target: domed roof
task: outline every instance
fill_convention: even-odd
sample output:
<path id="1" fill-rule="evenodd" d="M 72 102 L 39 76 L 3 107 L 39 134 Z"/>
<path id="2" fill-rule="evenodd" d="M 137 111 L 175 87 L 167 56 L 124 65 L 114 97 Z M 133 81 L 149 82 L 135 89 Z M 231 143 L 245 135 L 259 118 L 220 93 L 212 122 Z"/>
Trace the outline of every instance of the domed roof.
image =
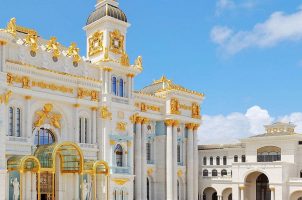
<path id="1" fill-rule="evenodd" d="M 95 10 L 89 17 L 87 21 L 86 25 L 88 25 L 106 16 L 109 16 L 122 21 L 125 22 L 127 22 L 127 18 L 125 14 L 122 10 L 115 6 L 109 4 L 105 4 Z"/>

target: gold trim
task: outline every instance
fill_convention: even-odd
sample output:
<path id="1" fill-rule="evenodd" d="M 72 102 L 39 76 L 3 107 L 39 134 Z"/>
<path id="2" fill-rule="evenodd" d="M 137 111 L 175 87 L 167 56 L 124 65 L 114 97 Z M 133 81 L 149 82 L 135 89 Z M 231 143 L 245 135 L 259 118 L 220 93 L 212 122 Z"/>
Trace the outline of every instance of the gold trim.
<path id="1" fill-rule="evenodd" d="M 89 38 L 89 56 L 94 56 L 101 53 L 103 50 L 103 32 L 98 32 L 100 31 L 96 32 Z"/>
<path id="2" fill-rule="evenodd" d="M 115 178 L 111 180 L 113 181 L 117 184 L 119 185 L 123 185 L 129 181 L 129 179 L 127 178 Z"/>
<path id="3" fill-rule="evenodd" d="M 116 29 L 112 32 L 110 32 L 110 45 L 109 47 L 110 51 L 116 54 L 122 54 L 124 51 L 124 42 L 125 38 L 118 29 Z M 116 42 L 118 42 L 117 46 L 116 47 Z"/>
<path id="4" fill-rule="evenodd" d="M 59 114 L 55 114 L 52 112 L 53 108 L 53 105 L 51 104 L 45 104 L 42 111 L 38 111 L 36 112 L 37 118 L 36 122 L 34 123 L 35 127 L 39 127 L 44 124 L 46 120 L 49 120 L 51 125 L 55 127 L 56 128 L 61 128 L 60 119 L 61 121 L 62 116 Z"/>
<path id="5" fill-rule="evenodd" d="M 6 105 L 7 105 L 12 95 L 12 91 L 7 91 L 7 92 L 1 95 L 0 96 L 0 104 L 4 104 L 3 103 Z"/>

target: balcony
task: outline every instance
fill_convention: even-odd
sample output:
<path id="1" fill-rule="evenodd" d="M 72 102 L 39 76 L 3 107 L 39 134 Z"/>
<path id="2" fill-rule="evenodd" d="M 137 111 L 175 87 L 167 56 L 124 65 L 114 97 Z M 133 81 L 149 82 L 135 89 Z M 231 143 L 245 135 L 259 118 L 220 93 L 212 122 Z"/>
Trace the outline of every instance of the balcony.
<path id="1" fill-rule="evenodd" d="M 111 167 L 111 172 L 115 174 L 130 174 L 130 167 Z"/>
<path id="2" fill-rule="evenodd" d="M 129 102 L 128 98 L 116 96 L 112 96 L 112 101 L 116 103 L 129 104 Z"/>

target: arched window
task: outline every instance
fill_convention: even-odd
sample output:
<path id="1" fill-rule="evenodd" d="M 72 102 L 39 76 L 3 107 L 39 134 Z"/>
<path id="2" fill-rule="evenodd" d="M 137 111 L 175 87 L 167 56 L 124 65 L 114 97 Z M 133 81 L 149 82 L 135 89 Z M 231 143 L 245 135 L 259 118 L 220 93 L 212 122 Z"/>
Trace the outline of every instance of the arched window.
<path id="1" fill-rule="evenodd" d="M 227 176 L 227 170 L 223 169 L 221 172 L 221 176 Z"/>
<path id="2" fill-rule="evenodd" d="M 124 82 L 122 78 L 120 79 L 119 80 L 119 95 L 120 97 L 124 97 Z"/>
<path id="3" fill-rule="evenodd" d="M 19 108 L 13 107 L 9 107 L 8 120 L 8 126 L 9 124 L 8 130 L 8 134 L 6 135 L 10 136 L 21 137 L 21 109 Z"/>
<path id="4" fill-rule="evenodd" d="M 241 160 L 244 164 L 246 161 L 246 156 L 244 155 L 242 155 Z"/>
<path id="5" fill-rule="evenodd" d="M 267 147 L 263 147 L 257 150 L 257 161 L 260 162 L 268 162 L 281 161 L 281 148 L 273 146 L 265 146 Z"/>
<path id="6" fill-rule="evenodd" d="M 234 157 L 234 162 L 237 163 L 238 161 L 238 156 L 236 154 Z"/>
<path id="7" fill-rule="evenodd" d="M 147 156 L 146 154 L 147 158 L 146 156 L 147 160 L 147 161 L 151 161 L 151 144 L 152 143 L 148 142 L 146 144 L 146 152 Z"/>
<path id="8" fill-rule="evenodd" d="M 117 95 L 117 78 L 113 76 L 112 79 L 112 93 L 116 95 Z"/>
<path id="9" fill-rule="evenodd" d="M 42 129 L 35 130 L 35 139 L 34 143 L 36 146 L 45 145 L 53 144 L 55 142 L 55 138 L 52 132 L 48 129 L 40 128 Z"/>
<path id="10" fill-rule="evenodd" d="M 223 165 L 227 165 L 227 157 L 225 155 L 223 158 Z"/>
<path id="11" fill-rule="evenodd" d="M 79 120 L 79 142 L 82 143 L 89 143 L 88 138 L 88 118 L 82 117 Z"/>
<path id="12" fill-rule="evenodd" d="M 208 170 L 204 169 L 206 170 L 203 170 L 203 176 L 206 177 L 208 176 Z"/>
<path id="13" fill-rule="evenodd" d="M 177 200 L 180 200 L 180 184 L 178 180 L 177 181 Z"/>
<path id="14" fill-rule="evenodd" d="M 302 169 L 300 172 L 300 178 L 302 178 Z"/>
<path id="15" fill-rule="evenodd" d="M 206 166 L 207 164 L 207 157 L 204 157 L 203 160 L 203 165 Z"/>
<path id="16" fill-rule="evenodd" d="M 116 166 L 121 167 L 123 166 L 123 149 L 121 145 L 119 144 L 118 144 L 115 149 L 116 161 Z"/>
<path id="17" fill-rule="evenodd" d="M 213 165 L 213 157 L 210 157 L 210 165 Z"/>
<path id="18" fill-rule="evenodd" d="M 216 165 L 220 165 L 220 157 L 218 155 L 216 158 Z"/>
<path id="19" fill-rule="evenodd" d="M 218 175 L 218 173 L 216 169 L 212 170 L 212 175 L 213 177 L 217 177 Z"/>
<path id="20" fill-rule="evenodd" d="M 118 200 L 118 191 L 116 190 L 115 189 L 113 193 L 114 199 L 114 200 Z"/>

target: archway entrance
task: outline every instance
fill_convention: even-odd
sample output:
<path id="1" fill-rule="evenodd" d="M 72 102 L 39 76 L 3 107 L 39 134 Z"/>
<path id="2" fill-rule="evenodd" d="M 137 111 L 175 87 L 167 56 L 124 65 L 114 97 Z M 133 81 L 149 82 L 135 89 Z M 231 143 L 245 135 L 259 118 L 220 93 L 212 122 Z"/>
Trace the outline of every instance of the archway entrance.
<path id="1" fill-rule="evenodd" d="M 37 148 L 35 155 L 39 160 L 42 168 L 41 173 L 41 182 L 40 180 L 41 189 L 40 196 L 41 200 L 49 200 L 62 199 L 63 197 L 60 191 L 60 186 L 62 183 L 62 174 L 69 174 L 70 176 L 74 175 L 74 180 L 73 185 L 75 189 L 73 190 L 69 187 L 71 189 L 70 193 L 74 192 L 74 197 L 79 197 L 80 177 L 79 177 L 83 172 L 83 163 L 84 163 L 82 151 L 80 149 L 76 144 L 70 142 L 66 142 L 61 144 L 56 144 L 42 145 Z M 69 179 L 72 177 L 68 177 Z"/>
<path id="2" fill-rule="evenodd" d="M 259 175 L 256 181 L 256 200 L 270 200 L 271 198 L 271 194 L 269 186 L 269 182 L 268 177 L 264 174 L 260 174 L 262 175 Z"/>
<path id="3" fill-rule="evenodd" d="M 203 199 L 206 200 L 216 200 L 218 199 L 217 195 L 217 191 L 213 188 L 211 187 L 207 187 L 209 188 L 204 189 L 203 194 Z"/>
<path id="4" fill-rule="evenodd" d="M 245 185 L 246 189 L 244 191 L 245 195 L 247 199 L 264 200 L 270 200 L 271 198 L 271 192 L 269 184 L 269 180 L 267 176 L 263 173 L 259 172 L 253 172 L 246 177 Z"/>
<path id="5" fill-rule="evenodd" d="M 302 190 L 298 191 L 296 191 L 291 194 L 290 196 L 290 200 L 302 200 Z"/>

